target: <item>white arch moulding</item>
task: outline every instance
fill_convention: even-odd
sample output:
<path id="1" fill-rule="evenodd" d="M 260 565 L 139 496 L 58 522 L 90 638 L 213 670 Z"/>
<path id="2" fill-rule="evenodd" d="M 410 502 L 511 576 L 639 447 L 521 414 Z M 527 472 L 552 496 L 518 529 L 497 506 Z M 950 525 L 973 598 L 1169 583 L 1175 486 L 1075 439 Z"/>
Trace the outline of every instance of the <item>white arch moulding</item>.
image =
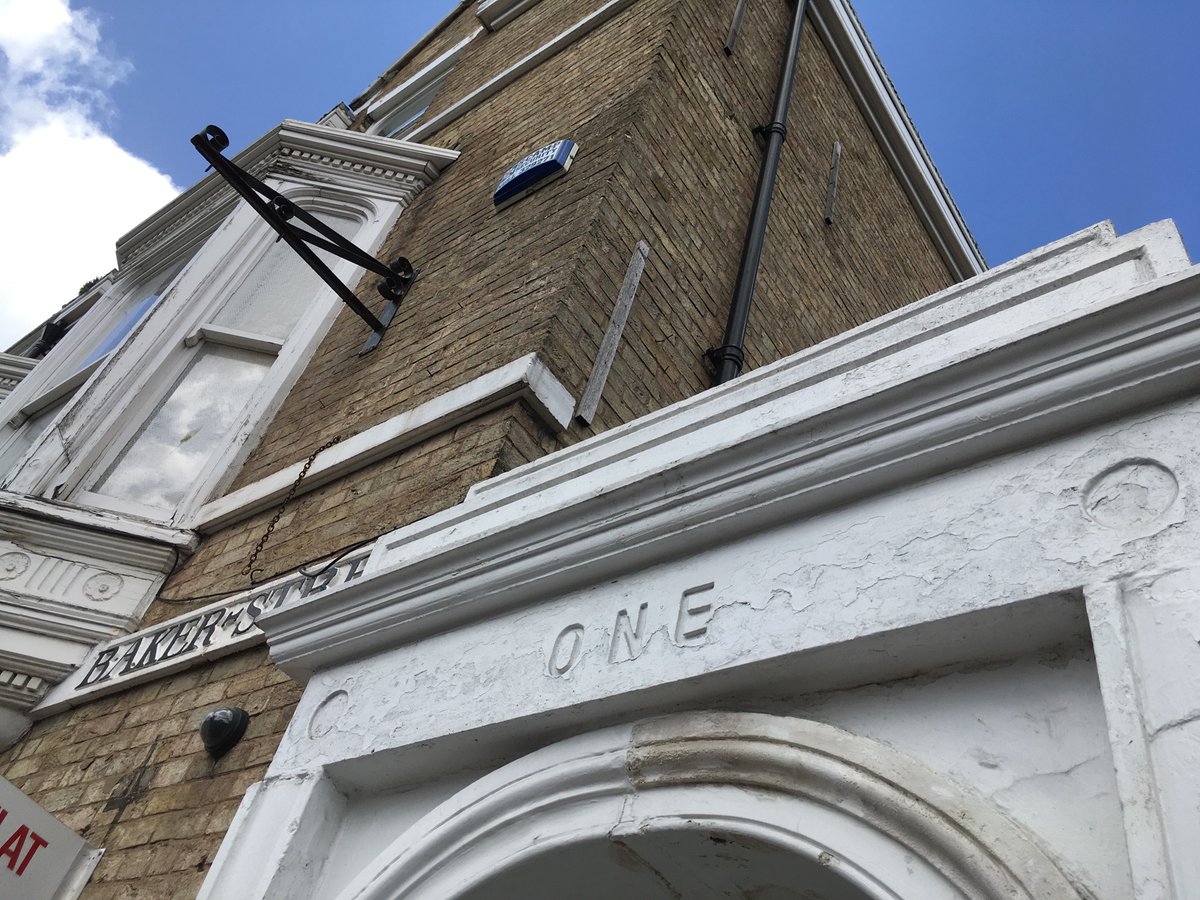
<path id="1" fill-rule="evenodd" d="M 576 864 L 579 859 L 610 860 L 610 873 L 641 869 L 663 897 L 730 897 L 718 883 L 725 875 L 690 858 L 670 859 L 669 846 L 686 854 L 706 840 L 715 844 L 715 859 L 744 863 L 735 890 L 747 891 L 746 877 L 762 878 L 764 866 L 744 864 L 748 858 L 782 860 L 776 871 L 808 873 L 810 884 L 754 884 L 755 897 L 806 896 L 816 881 L 837 886 L 829 896 L 857 898 L 1078 900 L 1083 895 L 1032 840 L 993 806 L 910 758 L 878 742 L 817 722 L 755 713 L 708 712 L 676 714 L 594 732 L 551 745 L 492 772 L 450 798 L 404 832 L 342 891 L 338 900 L 440 900 L 505 896 L 504 885 L 520 884 L 523 898 L 591 896 L 593 873 Z M 538 883 L 540 871 L 578 877 L 576 889 L 563 893 L 563 884 Z M 585 857 L 579 848 L 601 848 Z"/>

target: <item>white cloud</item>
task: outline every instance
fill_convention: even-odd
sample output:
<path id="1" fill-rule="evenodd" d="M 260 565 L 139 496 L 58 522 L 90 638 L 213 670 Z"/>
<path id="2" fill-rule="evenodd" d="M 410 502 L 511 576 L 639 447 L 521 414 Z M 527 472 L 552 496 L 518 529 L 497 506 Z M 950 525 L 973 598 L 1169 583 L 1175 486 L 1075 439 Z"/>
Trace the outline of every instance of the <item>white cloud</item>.
<path id="1" fill-rule="evenodd" d="M 105 90 L 129 72 L 128 64 L 104 55 L 98 27 L 87 10 L 71 10 L 66 0 L 0 0 L 0 195 L 3 201 L 0 229 L 0 348 L 8 346 L 73 298 L 82 283 L 115 267 L 114 241 L 179 192 L 167 176 L 122 148 L 105 133 L 102 123 L 108 108 Z"/>

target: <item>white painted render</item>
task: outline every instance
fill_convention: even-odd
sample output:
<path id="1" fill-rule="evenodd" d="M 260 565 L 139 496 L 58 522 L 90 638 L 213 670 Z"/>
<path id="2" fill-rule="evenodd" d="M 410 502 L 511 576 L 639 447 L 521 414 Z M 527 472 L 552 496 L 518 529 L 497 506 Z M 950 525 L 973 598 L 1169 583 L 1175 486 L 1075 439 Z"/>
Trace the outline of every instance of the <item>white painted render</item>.
<path id="1" fill-rule="evenodd" d="M 1121 236 L 1100 224 L 736 381 L 478 485 L 461 505 L 382 537 L 356 583 L 263 617 L 274 660 L 307 686 L 266 778 L 245 800 L 207 880 L 204 897 L 253 883 L 247 897 L 488 897 L 523 886 L 523 897 L 592 896 L 606 884 L 643 897 L 791 896 L 805 883 L 831 897 L 1002 897 L 1187 898 L 1200 895 L 1200 786 L 1200 611 L 1196 590 L 1200 398 L 1200 267 L 1192 267 L 1170 222 Z"/>

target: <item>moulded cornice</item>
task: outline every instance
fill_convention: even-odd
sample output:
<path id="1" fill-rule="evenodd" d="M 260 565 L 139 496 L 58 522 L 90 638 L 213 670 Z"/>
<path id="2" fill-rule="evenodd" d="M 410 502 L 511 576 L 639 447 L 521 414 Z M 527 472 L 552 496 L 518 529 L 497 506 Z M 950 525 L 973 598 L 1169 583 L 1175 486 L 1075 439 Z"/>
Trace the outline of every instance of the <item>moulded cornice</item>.
<path id="1" fill-rule="evenodd" d="M 86 609 L 42 598 L 32 602 L 8 592 L 0 591 L 0 629 L 26 632 L 83 644 L 85 651 L 98 641 L 107 640 L 128 630 L 130 616 L 98 609 Z"/>
<path id="2" fill-rule="evenodd" d="M 37 657 L 30 655 L 0 650 L 0 667 L 32 677 L 36 677 L 42 680 L 45 688 L 60 681 L 72 672 L 86 654 L 88 647 L 74 645 L 67 641 L 63 646 L 65 651 L 56 657 L 46 655 Z"/>
<path id="3" fill-rule="evenodd" d="M 237 165 L 261 178 L 279 166 L 297 168 L 310 174 L 336 172 L 342 180 L 369 181 L 391 195 L 415 195 L 460 155 L 454 151 L 287 119 L 232 158 Z M 185 243 L 213 229 L 232 207 L 237 196 L 217 174 L 213 172 L 117 241 L 117 257 L 121 267 L 170 244 Z"/>
<path id="4" fill-rule="evenodd" d="M 200 539 L 195 532 L 173 528 L 99 510 L 75 506 L 5 491 L 0 493 L 0 535 L 19 541 L 125 564 L 157 570 L 170 569 L 178 553 L 189 556 L 197 547 Z"/>
<path id="5" fill-rule="evenodd" d="M 46 692 L 49 684 L 42 678 L 29 672 L 0 668 L 0 707 L 7 707 L 25 712 L 32 708 Z"/>
<path id="6" fill-rule="evenodd" d="M 14 384 L 18 382 L 37 364 L 38 360 L 14 355 L 7 353 L 0 353 L 0 380 Z"/>
<path id="7" fill-rule="evenodd" d="M 181 552 L 190 554 L 197 542 L 196 534 L 3 491 L 0 495 L 0 632 L 0 668 L 15 673 L 10 679 L 0 670 L 0 706 L 28 712 L 50 688 L 75 669 L 95 644 L 132 630 L 162 580 L 172 570 Z"/>
<path id="8" fill-rule="evenodd" d="M 1200 383 L 1200 271 L 1194 267 L 1130 289 L 1103 285 L 1121 273 L 1136 280 L 1156 257 L 1160 268 L 1180 267 L 1165 227 L 1116 240 L 1103 225 L 922 303 L 697 397 L 476 486 L 463 504 L 382 538 L 363 579 L 320 601 L 306 602 L 263 618 L 275 660 L 295 677 L 489 616 L 604 578 L 667 560 L 775 521 L 799 517 L 963 465 L 1176 395 Z M 1158 246 L 1137 248 L 1148 234 Z"/>
<path id="9" fill-rule="evenodd" d="M 38 677 L 48 682 L 57 682 L 70 673 L 86 653 L 88 647 L 79 647 L 69 642 L 62 643 L 64 652 L 57 654 L 45 654 L 40 656 L 7 650 L 0 653 L 0 665 L 6 668 Z"/>

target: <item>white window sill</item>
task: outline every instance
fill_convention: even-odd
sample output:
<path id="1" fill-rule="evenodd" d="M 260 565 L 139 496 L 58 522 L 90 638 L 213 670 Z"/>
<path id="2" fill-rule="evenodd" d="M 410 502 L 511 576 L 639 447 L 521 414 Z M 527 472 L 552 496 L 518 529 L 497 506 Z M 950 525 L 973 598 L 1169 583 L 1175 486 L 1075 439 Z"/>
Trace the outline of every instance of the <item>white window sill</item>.
<path id="1" fill-rule="evenodd" d="M 300 486 L 299 493 L 310 491 L 501 406 L 524 399 L 545 423 L 556 430 L 568 428 L 575 403 L 574 399 L 535 354 L 529 354 L 343 441 L 318 456 Z M 256 514 L 281 502 L 297 479 L 304 463 L 298 462 L 282 470 L 203 505 L 188 525 L 208 534 Z"/>

